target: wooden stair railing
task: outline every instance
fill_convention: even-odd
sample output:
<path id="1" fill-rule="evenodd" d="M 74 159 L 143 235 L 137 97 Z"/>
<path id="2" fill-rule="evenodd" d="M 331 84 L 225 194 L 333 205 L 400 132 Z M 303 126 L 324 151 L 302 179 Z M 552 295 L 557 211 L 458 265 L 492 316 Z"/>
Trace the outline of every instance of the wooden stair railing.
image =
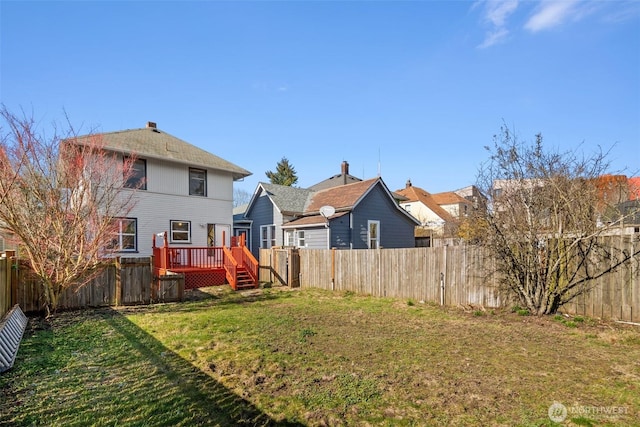
<path id="1" fill-rule="evenodd" d="M 258 282 L 258 275 L 259 263 L 253 255 L 246 246 L 242 246 L 242 264 L 249 274 L 253 280 L 256 285 Z"/>
<path id="2" fill-rule="evenodd" d="M 228 282 L 233 289 L 237 291 L 237 282 L 238 264 L 229 248 L 223 245 L 223 263 L 225 271 L 225 275 Z"/>

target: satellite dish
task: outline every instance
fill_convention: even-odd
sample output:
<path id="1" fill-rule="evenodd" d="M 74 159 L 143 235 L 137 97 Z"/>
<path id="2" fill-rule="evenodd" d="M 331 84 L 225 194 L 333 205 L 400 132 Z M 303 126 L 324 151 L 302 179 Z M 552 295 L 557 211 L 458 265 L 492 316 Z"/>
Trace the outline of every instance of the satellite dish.
<path id="1" fill-rule="evenodd" d="M 335 209 L 333 206 L 325 205 L 320 208 L 320 214 L 325 218 L 327 218 L 335 214 Z"/>

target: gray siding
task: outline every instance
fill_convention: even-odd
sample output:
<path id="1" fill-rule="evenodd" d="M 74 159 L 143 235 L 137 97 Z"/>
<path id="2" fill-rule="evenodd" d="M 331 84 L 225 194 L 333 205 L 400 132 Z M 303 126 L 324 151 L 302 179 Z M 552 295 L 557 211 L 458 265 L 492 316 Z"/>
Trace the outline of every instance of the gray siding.
<path id="1" fill-rule="evenodd" d="M 327 241 L 328 229 L 324 227 L 319 228 L 307 228 L 303 229 L 305 234 L 305 248 L 312 249 L 327 249 Z"/>
<path id="2" fill-rule="evenodd" d="M 414 235 L 414 228 L 416 224 L 401 212 L 397 208 L 394 201 L 390 199 L 384 190 L 380 185 L 376 185 L 356 207 L 352 212 L 353 218 L 353 249 L 362 249 L 368 247 L 367 236 L 368 220 L 375 220 L 380 221 L 380 246 L 384 248 L 402 248 L 415 246 Z"/>

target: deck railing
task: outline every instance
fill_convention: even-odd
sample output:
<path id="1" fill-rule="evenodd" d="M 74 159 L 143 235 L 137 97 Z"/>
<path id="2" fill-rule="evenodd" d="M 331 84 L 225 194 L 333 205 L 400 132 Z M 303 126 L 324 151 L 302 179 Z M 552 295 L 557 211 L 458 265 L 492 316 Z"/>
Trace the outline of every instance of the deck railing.
<path id="1" fill-rule="evenodd" d="M 237 289 L 237 271 L 238 263 L 235 259 L 231 251 L 227 248 L 223 246 L 224 262 L 224 266 L 226 278 L 228 282 L 233 289 Z"/>
<path id="2" fill-rule="evenodd" d="M 241 253 L 242 264 L 246 269 L 251 276 L 254 282 L 257 283 L 258 279 L 259 263 L 253 255 L 246 246 L 242 246 L 242 255 Z"/>
<path id="3" fill-rule="evenodd" d="M 195 269 L 199 268 L 208 269 L 223 268 L 223 248 L 219 247 L 191 247 L 187 248 L 161 247 L 157 247 L 153 249 L 155 267 L 166 270 Z"/>
<path id="4" fill-rule="evenodd" d="M 153 245 L 154 267 L 159 274 L 169 271 L 180 272 L 188 272 L 189 270 L 224 269 L 226 280 L 236 290 L 239 270 L 246 270 L 255 284 L 258 282 L 258 262 L 245 245 L 244 239 L 232 239 L 232 247 L 169 247 L 166 240 L 167 232 L 162 235 L 164 241 L 162 246 L 156 246 L 156 235 L 153 236 Z"/>

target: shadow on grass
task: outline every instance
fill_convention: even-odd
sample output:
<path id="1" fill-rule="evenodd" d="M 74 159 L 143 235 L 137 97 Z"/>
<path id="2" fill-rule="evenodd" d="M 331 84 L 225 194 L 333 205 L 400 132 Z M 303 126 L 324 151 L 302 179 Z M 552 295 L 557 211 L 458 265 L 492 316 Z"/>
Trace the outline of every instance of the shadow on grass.
<path id="1" fill-rule="evenodd" d="M 185 299 L 181 302 L 174 302 L 146 305 L 136 305 L 118 308 L 123 313 L 141 313 L 146 311 L 161 312 L 165 309 L 173 313 L 180 312 L 194 312 L 200 310 L 207 310 L 214 306 L 218 306 L 222 307 L 249 304 L 264 301 L 281 300 L 291 298 L 296 291 L 292 291 L 285 287 L 279 288 L 244 290 L 246 291 L 234 291 L 226 285 L 221 285 L 202 289 L 191 289 L 185 292 Z"/>
<path id="2" fill-rule="evenodd" d="M 121 315 L 115 315 L 108 318 L 108 323 L 126 339 L 128 343 L 169 379 L 172 385 L 173 391 L 189 397 L 193 404 L 198 406 L 198 412 L 205 415 L 204 419 L 190 421 L 213 422 L 222 425 L 287 425 L 291 426 L 299 424 L 285 422 L 276 422 L 263 413 L 250 403 L 229 390 L 221 384 L 173 352 L 167 349 L 161 343 Z M 153 391 L 162 393 L 162 389 Z"/>
<path id="3" fill-rule="evenodd" d="M 298 426 L 303 424 L 275 420 L 166 347 L 162 343 L 130 321 L 116 310 L 100 309 L 78 313 L 66 313 L 64 319 L 49 328 L 33 328 L 25 338 L 25 345 L 14 370 L 4 374 L 0 381 L 2 387 L 0 407 L 0 425 L 82 425 L 209 426 L 233 426 L 240 425 L 263 426 Z"/>

